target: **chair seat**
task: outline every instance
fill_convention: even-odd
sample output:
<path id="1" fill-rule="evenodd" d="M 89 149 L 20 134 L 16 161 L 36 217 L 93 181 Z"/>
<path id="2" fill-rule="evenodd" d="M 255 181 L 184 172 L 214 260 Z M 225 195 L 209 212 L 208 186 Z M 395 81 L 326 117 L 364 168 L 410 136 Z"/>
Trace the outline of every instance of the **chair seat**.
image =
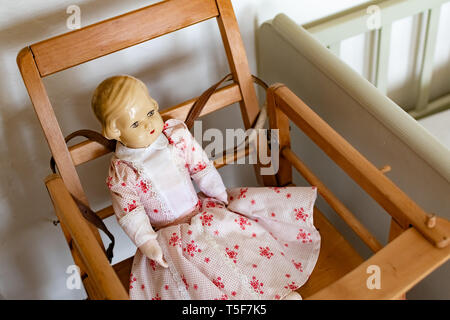
<path id="1" fill-rule="evenodd" d="M 314 213 L 314 224 L 319 231 L 321 238 L 321 247 L 317 263 L 309 279 L 302 287 L 297 290 L 301 295 L 305 299 L 310 296 L 331 284 L 364 262 L 364 260 L 349 243 L 316 207 Z"/>
<path id="2" fill-rule="evenodd" d="M 343 276 L 355 268 L 364 261 L 363 259 L 343 237 L 338 231 L 325 217 L 317 208 L 314 212 L 314 222 L 321 235 L 321 247 L 320 252 L 316 266 L 308 281 L 298 291 L 304 299 L 319 291 Z M 133 260 L 133 256 L 113 266 L 119 278 L 128 292 L 129 280 Z"/>

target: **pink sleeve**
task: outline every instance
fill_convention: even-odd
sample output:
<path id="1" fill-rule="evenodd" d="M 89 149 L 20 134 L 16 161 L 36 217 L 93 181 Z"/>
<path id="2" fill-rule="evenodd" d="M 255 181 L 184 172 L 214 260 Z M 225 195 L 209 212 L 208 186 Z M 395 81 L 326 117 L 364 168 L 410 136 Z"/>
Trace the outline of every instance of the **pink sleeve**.
<path id="1" fill-rule="evenodd" d="M 141 202 L 139 194 L 137 174 L 131 166 L 124 162 L 119 160 L 112 160 L 107 180 L 107 184 L 111 194 L 113 208 L 118 222 L 125 232 L 138 248 L 150 239 L 156 239 L 156 234 L 151 225 L 149 219 Z"/>
<path id="2" fill-rule="evenodd" d="M 164 132 L 168 138 L 169 142 L 179 149 L 183 151 L 185 159 L 186 166 L 192 178 L 202 192 L 207 196 L 216 198 L 226 203 L 227 203 L 227 197 L 226 190 L 221 177 L 214 165 L 209 159 L 205 152 L 189 131 L 184 123 L 178 120 L 171 119 L 166 122 L 166 127 Z"/>

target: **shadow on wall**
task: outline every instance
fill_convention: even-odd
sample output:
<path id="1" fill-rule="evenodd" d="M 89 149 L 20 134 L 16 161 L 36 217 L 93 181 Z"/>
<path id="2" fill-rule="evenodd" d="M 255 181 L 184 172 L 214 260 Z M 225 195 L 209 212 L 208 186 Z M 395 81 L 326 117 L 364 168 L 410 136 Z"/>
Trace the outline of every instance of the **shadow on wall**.
<path id="1" fill-rule="evenodd" d="M 4 137 L 4 143 L 0 145 L 0 262 L 0 291 L 7 299 L 82 298 L 82 292 L 69 292 L 65 289 L 66 269 L 72 262 L 69 251 L 59 228 L 55 228 L 52 223 L 55 218 L 51 203 L 42 180 L 51 172 L 48 165 L 50 156 L 48 147 L 16 64 L 16 54 L 25 46 L 68 31 L 65 23 L 68 16 L 63 5 L 59 4 L 60 9 L 27 19 L 15 21 L 0 31 L 0 41 L 3 49 L 0 53 L 0 72 L 4 75 L 0 80 L 0 133 Z M 82 128 L 101 129 L 90 109 L 90 99 L 96 84 L 113 74 L 128 73 L 139 78 L 149 85 L 150 92 L 158 101 L 162 109 L 197 95 L 229 71 L 218 29 L 203 28 L 198 41 L 185 42 L 185 33 L 181 31 L 166 41 L 159 38 L 152 41 L 158 50 L 152 52 L 145 43 L 47 77 L 44 82 L 64 135 Z M 98 209 L 106 205 L 110 200 L 104 181 L 107 168 L 107 156 L 97 161 L 80 167 L 79 173 L 92 207 Z M 111 0 L 107 2 L 87 1 L 80 4 L 82 12 L 82 26 L 96 22 L 143 6 L 142 1 L 131 1 Z M 236 126 L 242 126 L 241 119 L 237 124 L 235 117 L 215 119 L 205 119 L 204 128 L 214 125 L 218 128 Z M 232 180 L 235 185 L 242 176 L 232 177 L 225 171 L 224 180 Z M 192 64 L 200 61 L 201 65 L 196 69 Z M 146 1 L 147 5 L 157 1 Z"/>
<path id="2" fill-rule="evenodd" d="M 57 279 L 59 275 L 53 276 L 51 271 L 59 268 L 53 264 L 62 263 L 63 271 L 69 262 L 67 253 L 61 257 L 54 257 L 61 252 L 61 247 L 51 245 L 56 243 L 48 240 L 56 238 L 63 240 L 60 231 L 56 231 L 51 223 L 54 217 L 53 211 L 42 180 L 50 171 L 47 166 L 49 155 L 48 148 L 20 76 L 16 63 L 16 56 L 20 49 L 29 44 L 34 43 L 58 33 L 68 32 L 65 26 L 66 13 L 65 8 L 27 19 L 16 21 L 0 31 L 0 41 L 2 48 L 0 55 L 0 71 L 3 76 L 0 80 L 0 100 L 2 104 L 0 111 L 0 132 L 4 138 L 0 148 L 0 205 L 1 209 L 0 222 L 0 286 L 2 294 L 1 298 L 32 298 L 52 297 L 51 288 L 46 288 L 52 277 Z M 98 12 L 102 6 L 98 1 L 90 1 L 83 4 L 83 14 Z M 123 1 L 115 0 L 102 5 L 118 7 Z M 73 115 L 81 113 L 74 110 Z M 64 279 L 64 272 L 59 278 Z M 75 82 L 81 79 L 71 79 Z"/>
<path id="3" fill-rule="evenodd" d="M 0 42 L 3 50 L 0 54 L 0 70 L 4 76 L 0 80 L 0 98 L 2 105 L 0 112 L 0 132 L 4 138 L 0 148 L 0 205 L 1 209 L 0 222 L 0 271 L 0 288 L 4 298 L 30 298 L 67 297 L 67 291 L 58 295 L 53 289 L 64 288 L 65 275 L 64 270 L 71 261 L 69 252 L 61 234 L 51 223 L 54 218 L 53 210 L 42 179 L 50 173 L 48 165 L 50 154 L 43 134 L 25 89 L 14 58 L 22 47 L 49 37 L 69 31 L 65 28 L 66 8 L 24 20 L 16 21 L 5 29 L 0 30 Z M 66 75 L 56 75 L 45 79 L 51 102 L 59 100 L 60 104 L 54 104 L 55 111 L 66 134 L 81 124 L 86 127 L 98 127 L 92 115 L 83 108 L 67 108 L 66 105 L 88 105 L 93 88 L 76 88 L 77 84 L 85 82 L 81 72 L 70 72 L 70 78 Z M 135 75 L 147 81 L 159 76 L 163 72 L 161 68 L 166 65 L 174 68 L 189 59 L 189 55 L 178 54 L 142 69 L 142 73 Z M 109 2 L 90 1 L 82 4 L 83 21 L 93 20 L 92 16 L 97 16 L 107 8 L 109 12 L 123 8 L 123 1 L 114 0 Z M 128 1 L 127 6 L 129 12 L 131 6 L 142 6 L 142 1 Z M 98 179 L 101 186 L 98 190 L 105 189 L 103 179 Z M 69 294 L 73 298 L 81 298 L 78 292 Z M 174 53 L 178 49 L 175 42 Z"/>

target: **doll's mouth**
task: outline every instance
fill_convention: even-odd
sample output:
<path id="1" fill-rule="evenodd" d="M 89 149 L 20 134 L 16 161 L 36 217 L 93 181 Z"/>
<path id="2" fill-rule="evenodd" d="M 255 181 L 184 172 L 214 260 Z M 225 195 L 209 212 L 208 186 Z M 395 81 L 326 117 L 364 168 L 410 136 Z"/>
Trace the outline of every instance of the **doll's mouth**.
<path id="1" fill-rule="evenodd" d="M 152 134 L 155 132 L 155 129 L 154 129 L 149 133 Z"/>

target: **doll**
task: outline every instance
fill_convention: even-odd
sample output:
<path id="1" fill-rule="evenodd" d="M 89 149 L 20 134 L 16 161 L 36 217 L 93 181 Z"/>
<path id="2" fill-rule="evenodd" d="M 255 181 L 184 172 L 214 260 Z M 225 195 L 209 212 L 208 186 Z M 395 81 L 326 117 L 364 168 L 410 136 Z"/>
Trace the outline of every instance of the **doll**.
<path id="1" fill-rule="evenodd" d="M 106 182 L 111 194 L 113 206 L 118 223 L 138 248 L 134 257 L 130 279 L 130 299 L 301 299 L 295 291 L 306 282 L 316 263 L 320 246 L 320 236 L 313 224 L 313 208 L 316 197 L 316 187 L 291 187 L 279 188 L 263 187 L 226 189 L 218 172 L 201 147 L 195 140 L 183 122 L 175 119 L 164 121 L 158 111 L 158 104 L 150 95 L 144 83 L 133 77 L 124 75 L 111 77 L 102 82 L 95 90 L 92 101 L 93 110 L 102 126 L 102 134 L 108 139 L 117 139 L 116 151 L 112 158 Z M 197 193 L 194 188 L 193 181 L 201 192 Z"/>

